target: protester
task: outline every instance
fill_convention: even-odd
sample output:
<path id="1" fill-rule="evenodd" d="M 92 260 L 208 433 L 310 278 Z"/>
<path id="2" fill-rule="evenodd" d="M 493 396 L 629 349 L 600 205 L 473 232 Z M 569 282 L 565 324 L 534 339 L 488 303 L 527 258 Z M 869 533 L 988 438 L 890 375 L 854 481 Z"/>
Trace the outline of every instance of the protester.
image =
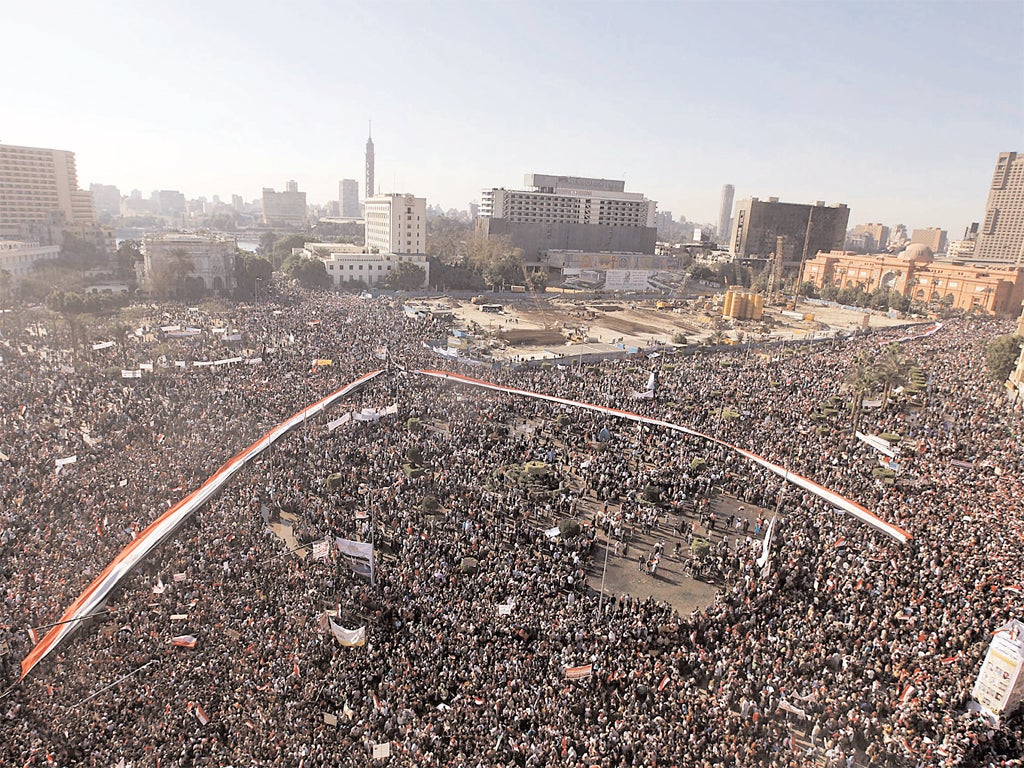
<path id="1" fill-rule="evenodd" d="M 726 446 L 565 406 L 425 379 L 416 368 L 463 369 L 422 346 L 447 332 L 438 322 L 407 319 L 395 300 L 297 294 L 217 316 L 169 306 L 153 311 L 151 327 L 197 327 L 198 336 L 131 335 L 129 343 L 74 356 L 62 339 L 15 328 L 2 338 L 0 536 L 6 680 L 12 685 L 32 644 L 26 629 L 52 623 L 116 554 L 151 521 L 274 424 L 372 369 L 386 374 L 261 454 L 113 594 L 106 613 L 81 628 L 0 702 L 0 763 L 14 765 L 247 765 L 370 765 L 375 745 L 389 744 L 391 766 L 804 766 L 819 758 L 830 766 L 1021 766 L 1017 719 L 995 730 L 965 707 L 992 630 L 1016 614 L 1022 584 L 1021 421 L 985 378 L 980 347 L 1006 324 L 969 317 L 901 347 L 932 379 L 927 394 L 860 414 L 862 431 L 916 439 L 918 450 L 900 454 L 897 484 L 873 476 L 878 456 L 848 435 L 845 413 L 821 430 L 821 403 L 848 398 L 840 379 L 860 351 L 882 351 L 896 336 L 882 332 L 793 354 L 705 356 L 620 361 L 579 368 L 466 369 L 477 378 L 680 423 L 776 462 L 859 502 L 914 537 L 903 546 L 748 461 Z M 669 605 L 625 594 L 601 601 L 585 585 L 599 528 L 629 552 L 628 529 L 658 532 L 656 551 L 638 553 L 639 568 L 653 575 L 668 544 L 675 559 L 698 531 L 713 539 L 709 558 L 725 586 L 709 608 L 681 617 Z M 337 537 L 373 542 L 377 556 L 373 583 L 351 572 L 340 559 L 292 553 L 266 520 L 288 522 L 299 546 Z M 755 566 L 767 524 L 715 518 L 710 500 L 724 493 L 780 515 L 768 575 Z M 326 610 L 344 627 L 366 626 L 367 644 L 343 648 L 320 625 Z M 571 480 L 540 491 L 515 470 L 535 459 Z M 598 511 L 576 534 L 552 537 L 545 530 L 585 508 Z M 326 428 L 338 415 L 391 406 L 398 412 Z M 632 398 L 653 365 L 659 368 L 655 398 Z M 232 347 L 210 328 L 236 328 L 244 337 Z M 649 485 L 661 488 L 662 507 L 643 498 Z M 153 361 L 138 379 L 118 375 Z M 192 649 L 171 641 L 192 636 Z"/>

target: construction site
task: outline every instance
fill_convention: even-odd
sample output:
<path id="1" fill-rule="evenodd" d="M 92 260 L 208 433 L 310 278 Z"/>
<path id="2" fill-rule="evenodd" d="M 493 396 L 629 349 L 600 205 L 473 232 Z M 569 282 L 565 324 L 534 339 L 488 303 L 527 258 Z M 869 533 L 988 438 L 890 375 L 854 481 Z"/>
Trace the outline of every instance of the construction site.
<path id="1" fill-rule="evenodd" d="M 444 295 L 406 303 L 406 310 L 418 314 L 451 317 L 452 335 L 435 346 L 441 354 L 491 362 L 578 361 L 585 362 L 659 350 L 691 351 L 703 348 L 754 347 L 768 344 L 819 341 L 882 328 L 921 322 L 923 318 L 900 318 L 891 313 L 846 308 L 802 301 L 764 305 L 759 295 L 734 296 L 732 291 L 679 299 L 659 299 L 640 297 L 582 297 L 570 294 L 490 294 L 465 300 Z M 742 302 L 744 310 L 735 311 Z"/>

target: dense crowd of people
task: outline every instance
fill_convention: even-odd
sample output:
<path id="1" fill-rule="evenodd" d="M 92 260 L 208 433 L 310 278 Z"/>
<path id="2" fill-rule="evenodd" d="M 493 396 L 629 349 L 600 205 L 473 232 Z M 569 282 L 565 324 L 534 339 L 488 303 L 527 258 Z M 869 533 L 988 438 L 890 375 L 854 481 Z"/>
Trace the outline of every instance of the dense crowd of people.
<path id="1" fill-rule="evenodd" d="M 395 766 L 807 766 L 1021 766 L 1024 755 L 1013 718 L 997 727 L 965 706 L 993 630 L 1018 612 L 1022 566 L 1021 421 L 983 371 L 983 343 L 1007 329 L 1001 321 L 970 316 L 901 346 L 930 376 L 928 392 L 862 413 L 862 431 L 898 433 L 917 447 L 900 454 L 897 483 L 876 478 L 877 454 L 850 436 L 848 414 L 839 413 L 821 430 L 822 402 L 851 399 L 841 380 L 857 354 L 892 345 L 896 332 L 880 332 L 790 352 L 769 348 L 716 355 L 641 357 L 584 366 L 471 367 L 436 355 L 422 343 L 448 332 L 443 320 L 408 318 L 395 298 L 288 293 L 216 312 L 169 306 L 147 307 L 138 332 L 106 350 L 72 349 L 62 330 L 8 319 L 0 344 L 0 465 L 1 673 L 11 690 L 0 701 L 0 763 L 7 765 L 163 766 L 240 765 L 362 766 L 374 762 Z M 269 427 L 377 367 L 386 373 L 265 451 L 116 590 L 105 612 L 92 619 L 19 683 L 20 661 L 51 624 L 114 556 L 148 524 Z M 601 597 L 586 587 L 597 545 L 611 547 L 623 522 L 666 533 L 668 545 L 692 535 L 683 507 L 705 532 L 716 524 L 727 536 L 716 553 L 725 585 L 712 606 L 682 617 L 667 604 L 626 594 Z M 498 383 L 684 424 L 723 442 L 623 421 L 601 413 L 424 378 L 420 368 L 450 369 Z M 750 450 L 855 500 L 914 536 L 902 545 L 739 456 L 730 445 Z M 711 521 L 708 500 L 719 493 L 779 513 L 770 568 L 756 567 L 766 526 Z M 322 560 L 307 545 L 337 537 L 375 543 L 373 583 L 354 573 L 334 554 Z M 513 471 L 534 460 L 575 481 L 540 495 Z M 366 627 L 366 645 L 343 647 L 322 626 L 327 612 L 345 628 Z M 601 512 L 558 538 L 544 530 L 590 505 Z M 327 428 L 340 413 L 388 407 L 398 412 Z M 287 520 L 304 550 L 292 553 L 267 522 Z M 652 369 L 658 374 L 654 398 L 635 398 Z M 200 327 L 196 337 L 166 337 L 159 327 Z M 150 361 L 154 369 L 129 380 L 119 374 Z M 238 330 L 243 340 L 228 344 L 214 327 Z M 240 363 L 197 367 L 191 363 L 237 357 Z M 643 497 L 652 485 L 660 489 L 660 508 Z M 182 635 L 196 638 L 192 648 L 171 642 Z"/>

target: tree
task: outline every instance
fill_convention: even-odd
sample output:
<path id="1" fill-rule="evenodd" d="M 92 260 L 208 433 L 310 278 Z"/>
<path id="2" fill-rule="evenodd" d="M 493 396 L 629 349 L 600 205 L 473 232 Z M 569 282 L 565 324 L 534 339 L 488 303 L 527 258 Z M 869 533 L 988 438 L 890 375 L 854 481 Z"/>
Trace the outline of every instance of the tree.
<path id="1" fill-rule="evenodd" d="M 306 234 L 300 233 L 287 235 L 275 241 L 272 254 L 269 256 L 274 267 L 281 267 L 288 258 L 291 257 L 293 249 L 299 248 L 303 248 L 306 242 L 313 242 L 314 238 Z M 264 255 L 261 251 L 260 256 Z"/>
<path id="2" fill-rule="evenodd" d="M 135 280 L 135 267 L 136 263 L 143 261 L 144 257 L 141 250 L 141 244 L 139 240 L 128 239 L 122 241 L 116 250 L 117 276 L 123 280 Z"/>
<path id="3" fill-rule="evenodd" d="M 274 246 L 278 238 L 276 234 L 270 230 L 260 235 L 259 242 L 257 249 L 257 254 L 268 259 L 272 258 L 274 250 Z"/>
<path id="4" fill-rule="evenodd" d="M 466 260 L 467 246 L 466 241 L 472 227 L 468 223 L 444 216 L 438 216 L 428 219 L 427 225 L 426 253 L 436 258 L 444 264 L 454 266 L 463 266 Z"/>
<path id="5" fill-rule="evenodd" d="M 386 287 L 405 290 L 414 290 L 423 286 L 426 273 L 423 267 L 409 261 L 400 261 L 397 265 L 381 282 Z"/>
<path id="6" fill-rule="evenodd" d="M 0 309 L 5 308 L 12 297 L 12 290 L 13 280 L 9 271 L 5 270 L 0 270 Z"/>
<path id="7" fill-rule="evenodd" d="M 328 289 L 331 285 L 331 279 L 327 273 L 323 260 L 299 256 L 289 256 L 282 265 L 282 271 L 305 287 L 315 289 Z"/>
<path id="8" fill-rule="evenodd" d="M 805 281 L 798 287 L 798 292 L 800 296 L 812 298 L 818 298 L 818 290 L 816 285 L 810 281 Z"/>
<path id="9" fill-rule="evenodd" d="M 452 265 L 442 262 L 439 258 L 428 255 L 427 259 L 429 266 L 430 283 L 432 287 L 459 290 L 480 290 L 483 286 L 482 278 L 476 271 L 469 267 L 464 258 L 462 265 Z"/>
<path id="10" fill-rule="evenodd" d="M 266 258 L 242 251 L 238 251 L 235 255 L 235 263 L 236 299 L 251 299 L 256 298 L 257 280 L 261 289 L 267 287 L 270 283 L 273 271 L 273 264 Z"/>
<path id="11" fill-rule="evenodd" d="M 49 309 L 61 315 L 68 327 L 73 355 L 77 356 L 79 337 L 82 326 L 78 316 L 84 311 L 85 303 L 81 295 L 60 290 L 55 290 L 46 298 L 46 304 Z"/>
<path id="12" fill-rule="evenodd" d="M 875 362 L 873 357 L 867 350 L 862 350 L 855 355 L 852 365 L 844 377 L 844 382 L 850 389 L 852 393 L 851 407 L 852 427 L 855 431 L 858 426 L 864 396 L 870 392 L 875 384 Z"/>
<path id="13" fill-rule="evenodd" d="M 1020 356 L 1023 338 L 1014 334 L 998 337 L 986 346 L 986 366 L 990 377 L 996 381 L 1005 381 L 1014 369 L 1017 361 Z"/>
<path id="14" fill-rule="evenodd" d="M 123 364 L 127 365 L 127 349 L 131 331 L 130 327 L 122 321 L 115 323 L 112 329 L 113 336 L 121 354 Z"/>
<path id="15" fill-rule="evenodd" d="M 903 353 L 899 344 L 893 343 L 888 346 L 882 356 L 877 362 L 873 372 L 875 383 L 882 385 L 883 389 L 883 395 L 882 399 L 883 407 L 887 404 L 893 390 L 898 387 L 902 386 L 907 382 L 912 363 Z"/>
<path id="16" fill-rule="evenodd" d="M 70 232 L 64 232 L 60 260 L 66 264 L 80 268 L 88 268 L 98 261 L 98 254 L 95 242 L 77 236 Z"/>
<path id="17" fill-rule="evenodd" d="M 159 298 L 166 298 L 171 297 L 184 298 L 189 295 L 200 292 L 198 285 L 187 279 L 196 267 L 186 250 L 179 248 L 171 251 L 166 261 L 161 260 L 154 265 L 149 279 L 152 292 Z"/>

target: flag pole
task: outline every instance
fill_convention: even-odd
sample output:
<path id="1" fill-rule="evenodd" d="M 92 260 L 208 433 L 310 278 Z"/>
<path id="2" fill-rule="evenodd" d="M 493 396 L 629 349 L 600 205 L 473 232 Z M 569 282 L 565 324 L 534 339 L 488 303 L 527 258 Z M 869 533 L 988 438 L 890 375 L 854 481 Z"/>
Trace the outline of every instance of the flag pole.
<path id="1" fill-rule="evenodd" d="M 48 629 L 57 626 L 83 620 L 97 616 L 114 613 L 114 611 L 106 610 L 74 618 L 37 626 L 30 628 L 34 630 L 39 630 Z"/>
<path id="2" fill-rule="evenodd" d="M 602 576 L 599 603 L 599 612 L 603 607 L 603 600 L 605 592 L 605 581 L 608 559 L 608 552 L 610 548 L 610 538 L 606 534 L 604 561 L 602 572 Z"/>
<path id="3" fill-rule="evenodd" d="M 119 684 L 125 680 L 131 677 L 152 664 L 157 663 L 157 658 L 150 661 L 95 692 L 91 695 L 74 705 L 75 708 L 79 707 L 98 696 L 102 693 Z"/>

